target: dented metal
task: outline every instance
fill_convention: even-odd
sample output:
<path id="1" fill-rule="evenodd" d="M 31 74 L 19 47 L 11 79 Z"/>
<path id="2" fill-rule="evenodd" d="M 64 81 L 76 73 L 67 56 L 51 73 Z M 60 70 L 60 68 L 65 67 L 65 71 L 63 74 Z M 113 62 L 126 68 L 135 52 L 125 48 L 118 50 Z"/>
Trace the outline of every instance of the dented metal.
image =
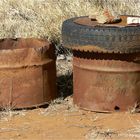
<path id="1" fill-rule="evenodd" d="M 140 101 L 140 53 L 128 54 L 120 54 L 89 52 L 80 51 L 74 50 L 73 66 L 74 92 L 74 103 L 78 105 L 80 107 L 84 109 L 95 111 L 103 112 L 122 111 L 126 111 L 133 108 L 134 106 L 139 105 Z"/>
<path id="2" fill-rule="evenodd" d="M 4 39 L 0 40 L 0 108 L 6 108 L 4 107 L 15 108 L 25 108 L 42 105 L 48 102 L 56 97 L 56 70 L 55 61 L 54 46 L 47 41 L 48 40 L 35 39 L 29 38 L 31 39 L 22 39 L 18 38 L 20 39 Z"/>

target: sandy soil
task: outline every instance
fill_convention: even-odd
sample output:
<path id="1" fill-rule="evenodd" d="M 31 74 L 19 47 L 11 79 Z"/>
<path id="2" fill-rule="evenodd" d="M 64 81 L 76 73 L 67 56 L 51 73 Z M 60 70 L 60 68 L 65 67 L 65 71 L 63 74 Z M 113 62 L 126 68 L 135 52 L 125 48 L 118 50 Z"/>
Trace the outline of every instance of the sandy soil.
<path id="1" fill-rule="evenodd" d="M 132 114 L 128 112 L 122 113 L 111 113 L 113 114 L 98 113 L 81 110 L 74 106 L 72 101 L 72 97 L 69 97 L 64 100 L 58 99 L 52 103 L 49 107 L 45 108 L 41 108 L 25 111 L 18 111 L 12 112 L 7 110 L 6 112 L 1 113 L 0 126 L 0 140 L 108 140 L 112 139 L 115 140 L 119 139 L 120 140 L 127 140 L 140 139 L 140 114 Z"/>

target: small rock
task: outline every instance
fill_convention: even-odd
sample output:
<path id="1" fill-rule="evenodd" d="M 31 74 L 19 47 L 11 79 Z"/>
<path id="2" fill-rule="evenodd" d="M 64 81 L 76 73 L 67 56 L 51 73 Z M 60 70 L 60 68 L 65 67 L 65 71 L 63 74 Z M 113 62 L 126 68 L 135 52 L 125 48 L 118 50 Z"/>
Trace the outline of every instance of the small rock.
<path id="1" fill-rule="evenodd" d="M 65 55 L 61 54 L 62 55 L 57 56 L 57 60 L 65 60 L 66 59 Z"/>

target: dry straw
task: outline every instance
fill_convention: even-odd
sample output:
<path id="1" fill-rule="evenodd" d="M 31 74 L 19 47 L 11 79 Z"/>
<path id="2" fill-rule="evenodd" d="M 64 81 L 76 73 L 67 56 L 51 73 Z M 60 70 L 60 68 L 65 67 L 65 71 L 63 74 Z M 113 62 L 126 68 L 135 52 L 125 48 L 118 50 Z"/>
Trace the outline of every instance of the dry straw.
<path id="1" fill-rule="evenodd" d="M 119 14 L 126 14 L 139 15 L 140 13 L 140 0 L 0 0 L 0 16 L 1 20 L 0 25 L 0 38 L 13 37 L 11 38 L 22 37 L 38 37 L 49 38 L 47 39 L 52 40 L 55 42 L 59 42 L 61 34 L 61 26 L 63 21 L 68 18 L 78 16 L 91 14 L 95 12 L 101 12 L 104 8 L 108 8 L 109 9 L 113 12 L 117 12 Z"/>

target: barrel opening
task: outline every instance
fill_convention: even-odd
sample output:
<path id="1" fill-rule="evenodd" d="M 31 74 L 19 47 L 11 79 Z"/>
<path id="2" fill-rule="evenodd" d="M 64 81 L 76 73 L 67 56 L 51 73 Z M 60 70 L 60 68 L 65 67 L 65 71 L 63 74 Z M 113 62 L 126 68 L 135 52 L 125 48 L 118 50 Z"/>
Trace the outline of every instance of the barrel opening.
<path id="1" fill-rule="evenodd" d="M 5 50 L 12 49 L 10 50 L 15 49 L 30 48 L 38 48 L 42 47 L 47 46 L 49 45 L 48 41 L 42 39 L 30 38 L 3 38 L 5 39 L 0 39 L 0 50 Z"/>
<path id="2" fill-rule="evenodd" d="M 115 111 L 119 111 L 120 109 L 120 107 L 116 106 L 114 108 Z"/>

